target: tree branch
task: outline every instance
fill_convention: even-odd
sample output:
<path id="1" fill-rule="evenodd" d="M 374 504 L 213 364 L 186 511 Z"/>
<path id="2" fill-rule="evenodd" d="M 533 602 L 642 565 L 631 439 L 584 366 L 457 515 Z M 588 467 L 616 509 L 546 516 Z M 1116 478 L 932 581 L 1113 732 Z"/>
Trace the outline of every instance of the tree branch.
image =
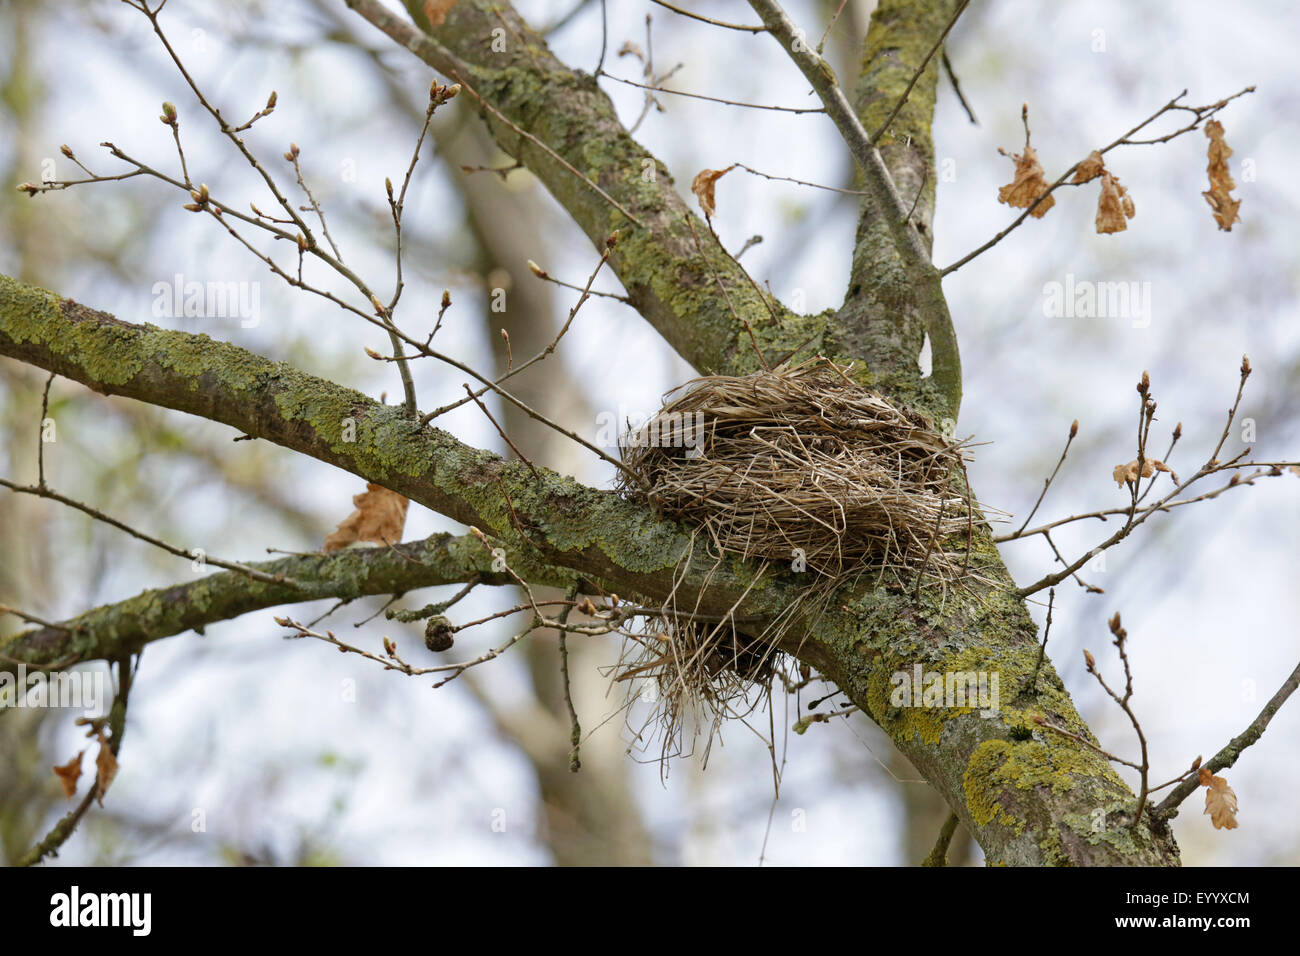
<path id="1" fill-rule="evenodd" d="M 813 51 L 803 35 L 775 0 L 750 0 L 751 5 L 815 90 L 858 165 L 865 193 L 849 291 L 831 326 L 839 354 L 864 360 L 876 378 L 876 383 L 895 398 L 927 408 L 938 417 L 957 418 L 961 393 L 960 361 L 955 332 L 936 271 L 930 261 L 929 242 L 914 223 L 914 210 L 927 181 L 919 178 L 910 197 L 905 200 L 880 151 L 875 146 L 827 62 Z M 932 375 L 923 383 L 917 361 L 926 333 L 932 349 Z M 925 210 L 920 222 L 928 234 L 929 210 Z M 932 105 L 933 69 L 927 80 Z"/>
<path id="2" fill-rule="evenodd" d="M 1300 686 L 1300 665 L 1297 666 L 1284 683 L 1268 702 L 1253 722 L 1240 734 L 1235 737 L 1203 766 L 1212 773 L 1233 766 L 1243 751 L 1258 740 L 1283 704 Z M 1199 779 L 1195 774 L 1177 786 L 1153 811 L 1153 815 L 1161 824 L 1176 815 L 1178 806 L 1200 786 Z"/>
<path id="3" fill-rule="evenodd" d="M 466 445 L 442 430 L 421 426 L 406 417 L 402 407 L 381 404 L 358 392 L 205 336 L 133 324 L 0 275 L 0 353 L 56 373 L 105 394 L 125 396 L 213 420 L 364 477 L 466 525 L 479 527 L 504 542 L 509 558 L 541 548 L 537 559 L 596 577 L 621 592 L 663 597 L 677 589 L 680 595 L 703 595 L 701 610 L 725 614 L 747 589 L 729 561 L 719 567 L 701 554 L 681 576 L 674 571 L 690 547 L 690 535 L 675 524 L 655 517 L 651 510 L 611 492 L 598 491 L 539 467 L 537 478 L 526 464 Z M 783 588 L 752 595 L 750 602 L 782 608 Z"/>
<path id="4" fill-rule="evenodd" d="M 713 267 L 720 273 L 740 316 L 757 328 L 772 325 L 769 309 L 742 268 L 711 237 L 705 238 L 705 262 L 695 250 L 686 222 L 692 217 L 663 164 L 639 145 L 621 124 L 608 97 L 587 74 L 572 70 L 552 55 L 543 39 L 507 4 L 485 0 L 461 0 L 430 36 L 390 11 L 376 0 L 348 0 L 348 6 L 427 64 L 458 83 L 483 107 L 483 118 L 498 146 L 532 170 L 599 249 L 614 229 L 624 236 L 610 261 L 632 304 L 687 362 L 704 373 L 749 370 L 753 363 L 742 324 L 714 292 Z M 809 337 L 804 322 L 787 312 L 780 319 L 800 328 L 773 331 L 772 349 L 791 348 Z"/>
<path id="5" fill-rule="evenodd" d="M 252 565 L 266 576 L 253 581 L 238 571 L 214 573 L 189 583 L 144 591 L 136 597 L 90 610 L 70 620 L 18 633 L 0 642 L 0 672 L 13 672 L 18 663 L 36 667 L 113 658 L 136 652 L 153 641 L 255 611 L 286 604 L 329 598 L 348 600 L 370 595 L 399 593 L 425 587 L 471 581 L 488 585 L 507 585 L 515 580 L 506 572 L 492 570 L 492 555 L 475 536 L 440 533 L 423 540 L 387 547 L 342 550 L 334 553 L 298 555 Z M 523 551 L 510 557 L 517 572 L 540 584 L 562 586 L 578 581 L 578 576 L 536 561 L 536 556 Z M 298 586 L 273 582 L 275 575 L 291 576 Z"/>

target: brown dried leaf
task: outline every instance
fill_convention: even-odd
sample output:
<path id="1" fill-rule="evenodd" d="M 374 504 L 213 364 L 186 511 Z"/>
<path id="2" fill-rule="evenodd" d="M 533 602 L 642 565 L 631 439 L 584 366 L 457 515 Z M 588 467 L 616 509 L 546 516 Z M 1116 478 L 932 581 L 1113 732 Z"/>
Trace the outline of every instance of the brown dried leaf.
<path id="1" fill-rule="evenodd" d="M 1114 466 L 1113 477 L 1120 487 L 1126 482 L 1136 481 L 1138 477 L 1138 463 L 1136 458 L 1127 464 Z M 1142 465 L 1141 474 L 1143 478 L 1151 477 L 1158 472 L 1169 473 L 1174 481 L 1178 481 L 1177 476 L 1166 464 L 1157 459 L 1145 458 Z"/>
<path id="2" fill-rule="evenodd" d="M 61 784 L 66 798 L 70 799 L 76 792 L 77 782 L 82 772 L 81 767 L 82 758 L 84 754 L 84 750 L 78 753 L 74 758 L 64 765 L 51 768 Z"/>
<path id="3" fill-rule="evenodd" d="M 1071 180 L 1071 184 L 1080 184 L 1088 182 L 1105 173 L 1103 157 L 1098 150 L 1093 150 L 1086 159 L 1079 163 L 1074 176 Z"/>
<path id="4" fill-rule="evenodd" d="M 1049 187 L 1035 151 L 1031 146 L 1026 146 L 1024 153 L 1011 156 L 1016 166 L 1013 182 L 999 189 L 999 201 L 1014 208 L 1029 208 Z M 1030 214 L 1035 218 L 1042 218 L 1055 203 L 1054 197 L 1048 195 Z"/>
<path id="5" fill-rule="evenodd" d="M 736 167 L 733 165 L 721 170 L 704 169 L 694 178 L 691 188 L 706 216 L 711 218 L 716 213 L 715 198 L 715 187 L 717 180 Z"/>
<path id="6" fill-rule="evenodd" d="M 1096 216 L 1096 233 L 1107 234 L 1126 230 L 1127 226 L 1126 220 L 1135 217 L 1135 207 L 1125 188 L 1121 185 L 1119 179 L 1106 172 L 1102 172 L 1102 184 Z"/>
<path id="7" fill-rule="evenodd" d="M 352 497 L 356 509 L 326 538 L 323 550 L 329 552 L 342 549 L 353 543 L 364 541 L 379 544 L 395 544 L 401 541 L 409 500 L 403 496 L 374 483 L 368 483 L 366 492 Z"/>
<path id="8" fill-rule="evenodd" d="M 643 63 L 646 59 L 644 52 L 639 46 L 629 40 L 624 42 L 617 54 L 620 58 L 624 56 L 630 55 L 635 57 Z"/>
<path id="9" fill-rule="evenodd" d="M 1206 124 L 1205 132 L 1210 141 L 1208 152 L 1209 163 L 1207 169 L 1211 189 L 1202 193 L 1210 207 L 1220 230 L 1230 231 L 1233 224 L 1240 221 L 1238 210 L 1241 200 L 1232 199 L 1230 192 L 1236 185 L 1230 174 L 1227 160 L 1234 152 L 1226 143 L 1222 124 L 1216 120 L 1211 120 Z"/>
<path id="10" fill-rule="evenodd" d="M 118 763 L 102 731 L 99 735 L 99 749 L 96 759 L 96 791 L 98 803 L 103 807 L 103 799 L 118 770 Z"/>
<path id="11" fill-rule="evenodd" d="M 1198 771 L 1199 784 L 1207 787 L 1204 813 L 1211 815 L 1212 823 L 1215 829 L 1234 829 L 1238 827 L 1236 816 L 1238 808 L 1235 792 L 1228 786 L 1224 778 L 1213 775 L 1207 768 L 1201 767 Z"/>
<path id="12" fill-rule="evenodd" d="M 426 0 L 423 7 L 425 15 L 433 27 L 438 27 L 442 25 L 450 11 L 455 7 L 457 0 Z"/>

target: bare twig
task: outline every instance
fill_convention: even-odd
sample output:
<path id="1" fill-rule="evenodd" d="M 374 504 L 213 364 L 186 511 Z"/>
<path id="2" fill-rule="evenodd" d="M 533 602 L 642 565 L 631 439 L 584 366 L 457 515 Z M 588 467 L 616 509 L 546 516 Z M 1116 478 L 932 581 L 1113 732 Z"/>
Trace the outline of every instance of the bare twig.
<path id="1" fill-rule="evenodd" d="M 55 378 L 55 373 L 50 373 L 43 390 L 40 417 L 38 425 L 38 488 L 46 489 L 44 452 L 45 440 L 45 422 L 48 417 L 48 410 L 50 389 Z"/>
<path id="2" fill-rule="evenodd" d="M 936 52 L 943 46 L 944 40 L 968 5 L 970 0 L 961 0 L 960 4 L 938 38 L 914 73 L 899 99 L 886 119 L 871 137 L 872 144 L 876 144 L 902 109 L 916 83 L 920 78 Z"/>
<path id="3" fill-rule="evenodd" d="M 58 493 L 45 486 L 23 486 L 0 477 L 0 486 L 14 492 L 49 499 L 79 511 L 98 521 L 109 525 L 178 557 L 193 561 L 200 559 L 198 552 L 184 550 L 138 530 L 94 508 Z M 266 583 L 301 587 L 298 583 L 279 575 L 271 575 L 238 563 L 225 561 L 203 553 L 201 562 L 245 574 L 252 579 Z"/>
<path id="4" fill-rule="evenodd" d="M 581 736 L 581 726 L 572 697 L 566 632 L 562 630 L 558 634 L 558 639 L 561 667 L 561 675 L 564 700 L 571 719 L 569 770 L 576 774 L 581 768 L 580 752 Z M 578 591 L 575 586 L 567 592 L 566 598 L 569 603 L 560 613 L 559 620 L 565 624 L 573 608 L 573 603 Z"/>
<path id="5" fill-rule="evenodd" d="M 972 125 L 979 125 L 978 120 L 962 92 L 958 78 L 948 56 L 946 49 L 941 55 L 941 63 L 951 83 L 959 102 L 969 119 Z"/>
<path id="6" fill-rule="evenodd" d="M 795 178 L 765 173 L 749 167 L 741 163 L 733 163 L 732 166 L 752 174 L 771 181 L 782 181 L 846 195 L 859 196 L 867 195 L 864 191 L 834 187 L 801 180 Z"/>
<path id="7" fill-rule="evenodd" d="M 686 10 L 664 0 L 651 0 L 656 4 L 682 16 L 723 28 L 757 34 L 765 31 L 767 28 L 761 25 L 749 25 L 737 24 L 718 20 Z"/>
<path id="8" fill-rule="evenodd" d="M 1076 418 L 1072 423 L 1064 449 L 1053 471 L 1044 482 L 1043 488 L 1033 507 L 1019 529 L 1011 537 L 1017 537 L 1023 533 L 1025 528 L 1036 513 L 1043 501 L 1047 492 L 1058 473 L 1068 454 L 1069 449 L 1078 432 L 1078 422 Z"/>
<path id="9" fill-rule="evenodd" d="M 766 110 L 796 114 L 821 114 L 827 111 L 822 107 L 792 107 L 744 102 L 662 87 L 658 83 L 651 85 L 616 76 L 606 72 L 602 76 L 620 83 L 649 91 L 703 100 L 736 107 Z"/>
<path id="10" fill-rule="evenodd" d="M 496 429 L 506 443 L 527 466 L 535 477 L 539 476 L 535 467 L 529 459 L 520 451 L 483 403 L 474 394 L 467 383 L 463 385 L 469 397 L 481 410 Z"/>

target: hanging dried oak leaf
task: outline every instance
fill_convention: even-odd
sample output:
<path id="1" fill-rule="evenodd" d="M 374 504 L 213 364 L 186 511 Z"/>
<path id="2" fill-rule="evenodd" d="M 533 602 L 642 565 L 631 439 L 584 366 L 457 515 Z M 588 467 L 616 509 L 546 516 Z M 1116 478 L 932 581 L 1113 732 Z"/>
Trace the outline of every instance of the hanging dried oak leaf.
<path id="1" fill-rule="evenodd" d="M 62 786 L 66 798 L 70 799 L 75 794 L 78 780 L 82 772 L 81 767 L 82 758 L 84 754 L 84 750 L 78 753 L 74 758 L 64 765 L 51 767 Z"/>
<path id="2" fill-rule="evenodd" d="M 1135 207 L 1133 201 L 1117 178 L 1107 172 L 1103 172 L 1101 190 L 1096 217 L 1096 233 L 1107 234 L 1126 230 L 1127 226 L 1126 220 L 1135 217 Z"/>
<path id="3" fill-rule="evenodd" d="M 352 497 L 356 510 L 340 523 L 335 531 L 326 538 L 323 550 L 329 552 L 342 549 L 353 543 L 364 541 L 379 544 L 395 544 L 401 541 L 409 500 L 403 496 L 374 483 L 368 483 L 366 492 Z"/>
<path id="4" fill-rule="evenodd" d="M 1103 159 L 1101 153 L 1097 150 L 1093 150 L 1086 159 L 1080 162 L 1071 181 L 1072 184 L 1080 184 L 1089 182 L 1105 172 Z"/>
<path id="5" fill-rule="evenodd" d="M 1135 482 L 1138 477 L 1138 463 L 1136 458 L 1127 464 L 1114 466 L 1113 477 L 1119 486 L 1123 486 L 1127 482 Z M 1169 473 L 1174 481 L 1178 482 L 1177 475 L 1159 459 L 1145 458 L 1142 463 L 1141 478 L 1151 477 L 1157 472 Z"/>
<path id="6" fill-rule="evenodd" d="M 96 792 L 99 805 L 103 807 L 103 799 L 118 770 L 118 763 L 105 736 L 101 730 L 98 737 L 99 743 L 99 749 L 96 759 Z"/>
<path id="7" fill-rule="evenodd" d="M 1046 192 L 1049 187 L 1034 149 L 1026 144 L 1024 153 L 1011 156 L 1016 166 L 1013 182 L 999 189 L 999 201 L 1015 208 L 1029 208 L 1039 196 Z M 1042 218 L 1055 203 L 1055 198 L 1049 195 L 1030 214 L 1035 218 Z"/>
<path id="8" fill-rule="evenodd" d="M 1236 185 L 1230 174 L 1227 160 L 1234 152 L 1226 143 L 1222 124 L 1215 119 L 1206 123 L 1205 132 L 1210 141 L 1208 152 L 1209 163 L 1207 168 L 1211 190 L 1202 193 L 1210 207 L 1220 230 L 1230 231 L 1233 224 L 1240 221 L 1238 211 L 1241 201 L 1232 198 L 1230 192 Z"/>
<path id="9" fill-rule="evenodd" d="M 1215 829 L 1234 829 L 1238 827 L 1236 816 L 1238 808 L 1235 792 L 1228 786 L 1225 779 L 1214 775 L 1205 767 L 1198 769 L 1198 779 L 1201 785 L 1207 787 L 1204 813 L 1211 815 L 1212 823 Z"/>
<path id="10" fill-rule="evenodd" d="M 733 165 L 720 170 L 704 169 L 697 174 L 692 183 L 691 188 L 706 216 L 711 218 L 716 213 L 715 200 L 715 187 L 717 180 L 736 167 Z"/>

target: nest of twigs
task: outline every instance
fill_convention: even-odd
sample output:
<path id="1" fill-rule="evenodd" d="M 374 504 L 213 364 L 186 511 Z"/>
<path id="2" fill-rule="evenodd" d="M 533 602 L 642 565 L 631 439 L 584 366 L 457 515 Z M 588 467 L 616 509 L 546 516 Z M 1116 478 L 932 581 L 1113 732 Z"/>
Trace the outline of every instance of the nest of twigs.
<path id="1" fill-rule="evenodd" d="M 717 553 L 778 562 L 797 571 L 805 569 L 835 581 L 870 569 L 950 577 L 954 566 L 943 544 L 945 536 L 968 531 L 971 502 L 954 490 L 952 477 L 963 461 L 960 446 L 941 437 L 923 416 L 853 382 L 839 366 L 823 358 L 743 376 L 714 376 L 697 379 L 675 390 L 652 420 L 625 435 L 621 448 L 625 466 L 642 480 L 641 492 L 666 514 L 703 530 Z"/>
<path id="2" fill-rule="evenodd" d="M 645 497 L 663 513 L 690 525 L 718 558 L 728 554 L 766 562 L 775 571 L 807 572 L 809 586 L 794 603 L 828 601 L 841 584 L 863 574 L 878 575 L 885 586 L 913 587 L 924 576 L 950 582 L 963 571 L 944 541 L 967 543 L 974 507 L 953 479 L 963 466 L 961 445 L 943 438 L 925 417 L 851 381 L 844 369 L 822 358 L 795 365 L 743 375 L 699 378 L 669 393 L 656 416 L 623 436 L 624 491 Z M 656 710 L 665 756 L 683 752 L 686 734 L 704 733 L 710 741 L 726 718 L 743 718 L 771 692 L 773 680 L 794 666 L 776 650 L 796 617 L 794 604 L 757 634 L 731 620 L 704 624 L 669 602 L 659 620 L 650 622 L 631 659 L 620 662 L 618 678 L 632 686 L 648 680 L 657 685 Z"/>

